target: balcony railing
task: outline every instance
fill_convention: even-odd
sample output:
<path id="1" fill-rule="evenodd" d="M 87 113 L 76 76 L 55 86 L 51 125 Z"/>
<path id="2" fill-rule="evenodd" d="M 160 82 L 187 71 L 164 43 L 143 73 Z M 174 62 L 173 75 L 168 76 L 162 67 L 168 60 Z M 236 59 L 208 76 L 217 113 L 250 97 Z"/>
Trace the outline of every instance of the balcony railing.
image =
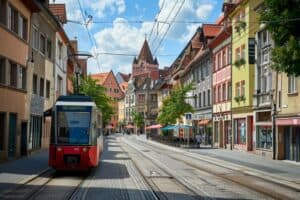
<path id="1" fill-rule="evenodd" d="M 253 95 L 254 99 L 254 106 L 258 107 L 262 107 L 271 106 L 272 104 L 271 92 L 266 92 L 262 93 L 257 93 Z"/>

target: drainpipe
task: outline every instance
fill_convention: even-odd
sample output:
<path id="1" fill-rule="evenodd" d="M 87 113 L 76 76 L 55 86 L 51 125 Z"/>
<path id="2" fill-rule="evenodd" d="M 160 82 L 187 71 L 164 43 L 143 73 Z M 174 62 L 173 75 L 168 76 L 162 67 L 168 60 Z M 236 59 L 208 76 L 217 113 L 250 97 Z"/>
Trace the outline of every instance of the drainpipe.
<path id="1" fill-rule="evenodd" d="M 274 161 L 276 158 L 276 150 L 277 152 L 276 144 L 277 140 L 276 127 L 276 121 L 277 105 L 277 101 L 278 85 L 278 73 L 276 70 L 275 75 L 275 95 L 272 95 L 272 136 L 273 140 L 272 142 L 273 152 L 273 156 L 272 157 Z"/>

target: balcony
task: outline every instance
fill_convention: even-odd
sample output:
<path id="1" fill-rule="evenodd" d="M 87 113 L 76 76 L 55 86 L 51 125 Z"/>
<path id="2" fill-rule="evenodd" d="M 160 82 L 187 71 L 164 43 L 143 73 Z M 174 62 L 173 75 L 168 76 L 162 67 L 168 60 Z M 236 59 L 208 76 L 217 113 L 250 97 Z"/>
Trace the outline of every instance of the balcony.
<path id="1" fill-rule="evenodd" d="M 253 95 L 254 99 L 253 98 L 254 107 L 257 108 L 267 107 L 271 107 L 272 103 L 271 92 L 269 91 L 270 92 L 257 93 Z"/>

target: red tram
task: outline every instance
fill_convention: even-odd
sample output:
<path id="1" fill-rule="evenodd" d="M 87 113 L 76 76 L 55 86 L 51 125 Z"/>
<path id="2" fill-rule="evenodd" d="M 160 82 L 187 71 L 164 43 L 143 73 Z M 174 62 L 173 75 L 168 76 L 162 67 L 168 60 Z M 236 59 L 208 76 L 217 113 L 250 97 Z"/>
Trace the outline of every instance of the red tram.
<path id="1" fill-rule="evenodd" d="M 58 98 L 55 105 L 52 110 L 52 115 L 51 136 L 49 152 L 49 166 L 50 166 L 57 170 L 87 170 L 98 165 L 100 156 L 102 152 L 103 146 L 102 121 L 102 116 L 91 97 L 76 95 L 69 96 L 62 96 Z"/>

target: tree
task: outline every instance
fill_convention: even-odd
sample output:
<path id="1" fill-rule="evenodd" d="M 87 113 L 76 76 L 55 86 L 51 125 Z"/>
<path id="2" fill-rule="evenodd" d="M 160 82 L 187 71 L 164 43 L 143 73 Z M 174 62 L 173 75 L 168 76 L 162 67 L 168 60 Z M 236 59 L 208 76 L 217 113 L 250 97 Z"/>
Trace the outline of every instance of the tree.
<path id="1" fill-rule="evenodd" d="M 299 21 L 300 14 L 300 4 L 299 0 L 264 0 L 264 9 L 262 10 L 260 18 L 261 22 L 266 24 L 266 27 L 270 32 L 274 41 L 275 45 L 274 49 L 272 51 L 272 61 L 273 63 L 271 67 L 276 70 L 284 72 L 290 75 L 294 74 L 296 76 L 300 75 L 300 19 Z"/>
<path id="2" fill-rule="evenodd" d="M 102 112 L 103 123 L 105 124 L 109 122 L 114 112 L 113 105 L 112 107 L 113 100 L 112 98 L 106 95 L 106 88 L 100 85 L 96 85 L 96 80 L 94 80 L 89 76 L 85 77 L 81 77 L 81 83 L 79 87 L 79 93 L 84 94 L 91 97 L 95 102 L 96 105 Z"/>
<path id="3" fill-rule="evenodd" d="M 143 126 L 144 122 L 144 117 L 141 113 L 137 112 L 132 112 L 131 115 L 133 119 L 133 122 L 136 124 L 137 128 L 141 128 Z"/>
<path id="4" fill-rule="evenodd" d="M 157 120 L 159 123 L 164 125 L 171 124 L 175 124 L 177 119 L 179 118 L 186 113 L 190 112 L 194 112 L 194 110 L 192 106 L 185 101 L 187 97 L 186 96 L 187 93 L 193 89 L 193 85 L 192 83 L 181 87 L 182 86 L 180 86 L 174 89 L 168 97 L 163 100 L 163 104 L 158 117 Z"/>

